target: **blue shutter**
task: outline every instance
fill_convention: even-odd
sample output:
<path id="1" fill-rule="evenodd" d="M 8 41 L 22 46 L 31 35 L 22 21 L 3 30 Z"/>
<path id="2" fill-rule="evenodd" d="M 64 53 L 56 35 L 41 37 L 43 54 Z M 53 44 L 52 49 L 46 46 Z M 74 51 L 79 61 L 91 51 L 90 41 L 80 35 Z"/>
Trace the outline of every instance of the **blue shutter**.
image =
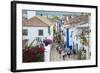
<path id="1" fill-rule="evenodd" d="M 48 26 L 48 32 L 50 35 L 50 26 Z"/>
<path id="2" fill-rule="evenodd" d="M 67 27 L 66 32 L 66 48 L 70 48 L 69 41 L 69 29 Z"/>

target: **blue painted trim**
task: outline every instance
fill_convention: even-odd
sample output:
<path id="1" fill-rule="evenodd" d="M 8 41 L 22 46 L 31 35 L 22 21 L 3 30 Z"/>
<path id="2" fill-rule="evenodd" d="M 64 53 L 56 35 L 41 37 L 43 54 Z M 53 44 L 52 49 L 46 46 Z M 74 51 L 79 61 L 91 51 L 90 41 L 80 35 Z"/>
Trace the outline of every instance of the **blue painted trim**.
<path id="1" fill-rule="evenodd" d="M 50 26 L 48 26 L 48 33 L 50 34 L 51 33 L 50 28 Z"/>
<path id="2" fill-rule="evenodd" d="M 66 41 L 67 39 L 66 44 L 66 48 L 70 48 L 69 41 L 69 29 L 66 29 Z"/>

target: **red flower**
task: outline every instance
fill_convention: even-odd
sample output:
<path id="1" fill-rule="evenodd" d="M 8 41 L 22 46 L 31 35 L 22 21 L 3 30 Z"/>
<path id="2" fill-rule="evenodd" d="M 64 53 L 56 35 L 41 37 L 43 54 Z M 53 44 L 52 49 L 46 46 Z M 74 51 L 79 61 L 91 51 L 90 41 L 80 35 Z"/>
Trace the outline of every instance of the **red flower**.
<path id="1" fill-rule="evenodd" d="M 44 53 L 44 50 L 46 49 L 42 48 L 37 48 L 37 52 L 40 53 Z"/>
<path id="2" fill-rule="evenodd" d="M 24 49 L 23 52 L 23 58 L 25 62 L 31 62 L 35 61 L 35 56 L 32 49 Z"/>
<path id="3" fill-rule="evenodd" d="M 44 61 L 44 50 L 46 49 L 42 48 L 36 48 L 32 49 L 30 48 L 26 48 L 28 49 L 23 49 L 23 62 L 37 62 Z"/>
<path id="4" fill-rule="evenodd" d="M 28 61 L 31 62 L 35 61 L 35 55 L 33 54 L 29 56 L 28 57 Z"/>

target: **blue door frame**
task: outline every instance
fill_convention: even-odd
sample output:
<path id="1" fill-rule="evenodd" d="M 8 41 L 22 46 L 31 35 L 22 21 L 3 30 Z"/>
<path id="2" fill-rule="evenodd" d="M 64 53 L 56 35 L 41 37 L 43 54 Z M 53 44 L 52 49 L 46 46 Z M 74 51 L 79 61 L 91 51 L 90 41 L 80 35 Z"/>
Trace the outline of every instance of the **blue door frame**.
<path id="1" fill-rule="evenodd" d="M 67 28 L 66 31 L 66 48 L 69 48 L 69 28 Z"/>

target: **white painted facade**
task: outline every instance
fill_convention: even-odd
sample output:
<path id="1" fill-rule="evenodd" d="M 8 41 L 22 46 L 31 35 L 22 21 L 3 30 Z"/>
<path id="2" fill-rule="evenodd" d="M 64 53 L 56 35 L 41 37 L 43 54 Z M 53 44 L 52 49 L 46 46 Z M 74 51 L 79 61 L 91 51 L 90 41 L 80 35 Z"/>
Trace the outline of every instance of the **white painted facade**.
<path id="1" fill-rule="evenodd" d="M 50 62 L 50 57 L 51 45 L 47 45 L 49 46 L 45 46 L 45 51 L 44 55 L 45 57 L 44 61 L 46 62 Z"/>
<path id="2" fill-rule="evenodd" d="M 23 36 L 23 39 L 28 39 L 28 46 L 36 37 L 40 37 L 43 41 L 43 37 L 44 38 L 49 36 L 48 29 L 48 27 L 23 27 L 23 29 L 27 29 L 28 33 L 28 35 L 27 36 Z M 43 36 L 39 36 L 38 33 L 39 30 L 43 30 Z"/>
<path id="3" fill-rule="evenodd" d="M 75 35 L 78 34 L 82 33 L 82 29 L 77 29 L 77 27 L 89 27 L 90 24 L 87 23 L 87 24 L 80 25 L 76 27 L 70 28 L 69 31 L 69 45 L 72 45 L 72 47 L 74 46 L 75 47 L 73 44 L 74 41 L 74 44 L 78 44 L 78 48 L 75 48 L 78 50 L 83 48 L 82 42 L 81 44 L 80 42 L 80 38 L 79 37 L 76 39 Z M 84 46 L 84 47 L 86 51 L 86 59 L 90 59 L 90 47 L 86 46 Z M 72 30 L 73 32 L 72 37 L 70 37 L 71 33 Z M 90 39 L 90 38 L 89 37 L 89 39 Z M 90 42 L 89 41 L 89 43 L 90 43 Z M 74 48 L 72 48 L 72 49 L 73 49 Z"/>
<path id="4" fill-rule="evenodd" d="M 48 32 L 48 27 L 23 27 L 23 29 L 27 29 L 28 33 L 28 35 L 27 36 L 23 36 L 23 39 L 28 39 L 28 46 L 36 37 L 40 37 L 42 40 L 46 37 L 50 37 L 49 33 Z M 47 46 L 45 46 L 45 50 L 44 55 L 45 56 L 44 59 L 45 62 L 49 62 L 50 60 L 50 48 L 51 50 L 50 45 Z M 43 36 L 39 36 L 38 33 L 39 30 L 43 30 Z"/>
<path id="5" fill-rule="evenodd" d="M 79 50 L 82 46 L 82 44 L 80 44 L 80 40 L 79 36 L 76 40 L 76 34 L 79 34 L 83 31 L 81 29 L 77 29 L 77 27 L 88 27 L 89 26 L 88 22 L 87 24 L 84 24 L 73 27 L 69 28 L 69 45 L 73 47 L 73 41 L 75 44 L 78 43 L 78 48 Z M 71 38 L 71 33 L 73 30 L 72 36 Z M 66 32 L 66 30 L 64 31 Z M 68 34 L 66 34 L 66 35 L 67 35 Z M 66 36 L 65 37 L 66 39 Z"/>

